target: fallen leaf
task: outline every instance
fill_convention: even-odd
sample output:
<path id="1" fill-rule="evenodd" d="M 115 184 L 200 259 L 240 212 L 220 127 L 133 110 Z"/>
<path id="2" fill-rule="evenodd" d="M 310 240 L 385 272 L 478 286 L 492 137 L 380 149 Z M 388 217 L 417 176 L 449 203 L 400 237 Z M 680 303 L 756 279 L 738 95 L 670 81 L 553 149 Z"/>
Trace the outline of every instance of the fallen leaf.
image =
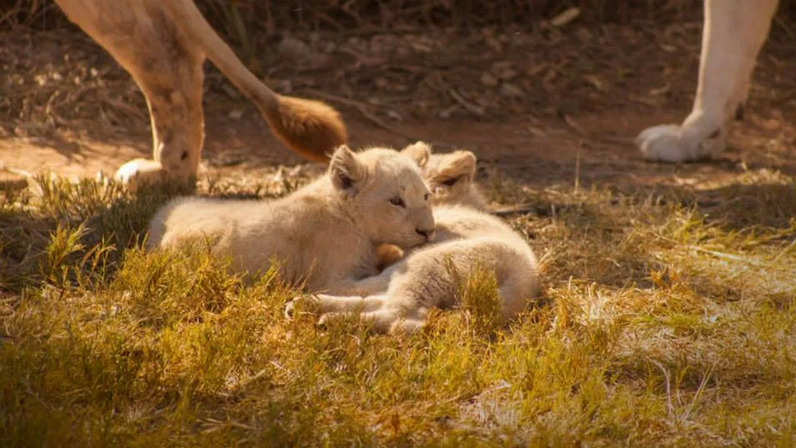
<path id="1" fill-rule="evenodd" d="M 607 90 L 605 86 L 603 81 L 596 75 L 585 75 L 584 78 L 588 84 L 592 85 L 595 89 L 601 92 L 605 92 Z"/>
<path id="2" fill-rule="evenodd" d="M 660 96 L 669 93 L 671 88 L 669 84 L 665 84 L 664 86 L 657 88 L 651 89 L 648 93 L 652 96 Z"/>
<path id="3" fill-rule="evenodd" d="M 552 19 L 550 20 L 550 24 L 555 27 L 561 27 L 571 22 L 577 18 L 580 14 L 580 8 L 576 7 L 571 7 L 566 10 Z"/>

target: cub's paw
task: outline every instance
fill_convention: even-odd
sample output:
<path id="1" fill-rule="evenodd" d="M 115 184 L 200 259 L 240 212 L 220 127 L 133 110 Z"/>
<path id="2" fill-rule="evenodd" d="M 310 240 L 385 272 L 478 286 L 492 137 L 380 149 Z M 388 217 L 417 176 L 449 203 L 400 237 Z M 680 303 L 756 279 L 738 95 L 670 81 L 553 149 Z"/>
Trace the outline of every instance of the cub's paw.
<path id="1" fill-rule="evenodd" d="M 285 304 L 284 316 L 288 319 L 292 319 L 300 312 L 308 311 L 308 308 L 312 308 L 315 303 L 317 303 L 317 297 L 313 295 L 307 296 L 297 295 Z"/>
<path id="2" fill-rule="evenodd" d="M 295 301 L 300 300 L 300 296 L 289 301 L 285 304 L 284 314 L 285 318 L 290 319 L 292 319 L 295 313 L 295 306 L 296 308 Z"/>
<path id="3" fill-rule="evenodd" d="M 706 129 L 698 126 L 686 127 L 671 124 L 655 126 L 648 128 L 639 134 L 635 142 L 644 156 L 648 160 L 674 163 L 707 160 L 719 155 L 724 151 L 725 145 L 724 130 L 720 128 Z"/>
<path id="4" fill-rule="evenodd" d="M 358 316 L 360 316 L 359 313 L 351 312 L 329 312 L 321 315 L 318 320 L 316 325 L 321 329 L 329 329 L 333 322 L 340 323 L 348 319 L 352 319 Z"/>
<path id="5" fill-rule="evenodd" d="M 139 186 L 146 183 L 154 183 L 162 181 L 166 179 L 166 173 L 161 164 L 153 160 L 139 158 L 130 161 L 121 166 L 116 172 L 114 176 L 115 180 L 125 185 L 129 188 L 134 189 Z"/>

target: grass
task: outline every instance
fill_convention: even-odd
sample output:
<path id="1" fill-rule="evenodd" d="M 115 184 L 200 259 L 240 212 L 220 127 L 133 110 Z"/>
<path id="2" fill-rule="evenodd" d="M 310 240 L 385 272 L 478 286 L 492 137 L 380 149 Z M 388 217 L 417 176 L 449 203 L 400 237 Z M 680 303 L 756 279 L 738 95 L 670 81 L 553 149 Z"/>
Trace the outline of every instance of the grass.
<path id="1" fill-rule="evenodd" d="M 270 271 L 252 282 L 226 274 L 225 263 L 201 251 L 146 253 L 140 247 L 149 214 L 174 191 L 124 192 L 114 186 L 87 181 L 76 185 L 39 178 L 38 188 L 0 198 L 0 446 L 232 446 L 352 446 L 792 446 L 796 437 L 796 220 L 796 189 L 793 177 L 763 172 L 740 178 L 711 192 L 717 203 L 700 208 L 696 192 L 621 193 L 609 190 L 530 189 L 502 181 L 491 189 L 495 200 L 536 204 L 537 214 L 512 217 L 511 223 L 527 235 L 544 264 L 544 298 L 507 327 L 494 323 L 494 277 L 482 272 L 463 281 L 464 310 L 433 313 L 428 329 L 412 336 L 377 336 L 357 321 L 334 322 L 321 330 L 307 314 L 289 322 L 282 315 L 283 304 L 297 292 Z"/>

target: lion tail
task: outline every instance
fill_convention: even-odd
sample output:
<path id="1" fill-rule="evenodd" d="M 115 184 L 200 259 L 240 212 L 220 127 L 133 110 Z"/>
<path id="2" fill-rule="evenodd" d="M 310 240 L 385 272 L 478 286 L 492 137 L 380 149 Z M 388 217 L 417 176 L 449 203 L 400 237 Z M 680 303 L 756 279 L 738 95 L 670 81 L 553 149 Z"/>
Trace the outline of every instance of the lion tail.
<path id="1" fill-rule="evenodd" d="M 190 39 L 199 44 L 204 50 L 207 56 L 234 85 L 257 105 L 273 132 L 284 144 L 304 157 L 313 160 L 327 161 L 333 150 L 347 141 L 347 131 L 339 113 L 332 107 L 319 101 L 279 95 L 273 91 L 248 70 L 229 47 L 215 32 L 202 15 L 192 0 L 170 0 L 163 2 L 171 11 L 177 22 Z"/>

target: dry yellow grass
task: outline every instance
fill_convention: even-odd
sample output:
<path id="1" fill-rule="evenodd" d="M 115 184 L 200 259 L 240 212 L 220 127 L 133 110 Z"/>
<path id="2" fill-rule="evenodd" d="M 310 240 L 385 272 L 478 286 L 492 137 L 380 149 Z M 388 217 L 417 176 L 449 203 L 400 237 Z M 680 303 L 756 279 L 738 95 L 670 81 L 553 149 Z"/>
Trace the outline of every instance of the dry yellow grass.
<path id="1" fill-rule="evenodd" d="M 796 188 L 792 177 L 760 171 L 715 188 L 716 202 L 707 209 L 688 193 L 621 194 L 607 190 L 528 189 L 508 183 L 496 184 L 492 196 L 506 203 L 530 203 L 538 213 L 510 218 L 528 237 L 544 264 L 545 293 L 539 304 L 505 327 L 492 320 L 493 286 L 487 272 L 463 281 L 464 309 L 434 313 L 429 327 L 417 336 L 377 336 L 357 321 L 339 321 L 321 330 L 307 313 L 290 322 L 282 317 L 283 304 L 296 292 L 269 272 L 251 284 L 225 273 L 223 260 L 214 260 L 205 253 L 142 253 L 140 243 L 147 218 L 169 192 L 139 192 L 137 197 L 91 181 L 76 185 L 40 180 L 40 189 L 0 197 L 0 446 L 230 446 L 236 444 L 276 446 L 412 446 L 792 446 L 796 435 L 796 220 Z"/>

